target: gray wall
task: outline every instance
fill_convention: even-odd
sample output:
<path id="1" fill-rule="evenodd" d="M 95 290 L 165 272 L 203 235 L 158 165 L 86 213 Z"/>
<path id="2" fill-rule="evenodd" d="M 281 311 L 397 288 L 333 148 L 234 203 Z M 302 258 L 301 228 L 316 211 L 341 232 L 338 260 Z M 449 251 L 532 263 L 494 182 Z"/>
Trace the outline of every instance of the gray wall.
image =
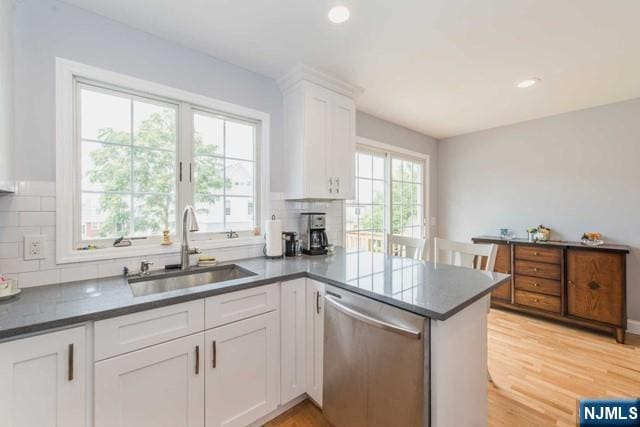
<path id="1" fill-rule="evenodd" d="M 431 137 L 411 130 L 376 117 L 359 111 L 358 110 L 356 127 L 358 136 L 397 146 L 406 149 L 426 154 L 430 156 L 429 172 L 429 200 L 428 213 L 430 220 L 429 236 L 435 235 L 436 229 L 436 225 L 433 221 L 437 215 L 438 190 L 437 185 L 438 145 L 437 140 Z"/>
<path id="2" fill-rule="evenodd" d="M 271 79 L 194 51 L 69 5 L 51 0 L 25 0 L 16 4 L 16 46 L 15 70 L 16 76 L 15 126 L 16 148 L 15 159 L 17 180 L 55 180 L 55 56 L 107 69 L 260 110 L 271 114 L 271 139 L 276 140 L 282 137 L 282 98 L 276 83 Z"/>
<path id="3" fill-rule="evenodd" d="M 12 130 L 13 122 L 13 85 L 14 81 L 13 72 L 13 0 L 0 0 L 0 188 L 6 187 L 3 183 L 11 179 L 13 165 L 12 158 L 13 134 Z"/>
<path id="4" fill-rule="evenodd" d="M 583 231 L 601 231 L 608 242 L 626 244 L 633 248 L 628 260 L 628 317 L 640 321 L 640 98 L 630 101 L 574 112 L 446 139 L 440 142 L 438 147 L 439 217 L 439 236 L 465 241 L 478 234 L 496 234 L 501 226 L 513 229 L 523 238 L 526 227 L 543 224 L 552 228 L 554 238 L 578 241 Z"/>

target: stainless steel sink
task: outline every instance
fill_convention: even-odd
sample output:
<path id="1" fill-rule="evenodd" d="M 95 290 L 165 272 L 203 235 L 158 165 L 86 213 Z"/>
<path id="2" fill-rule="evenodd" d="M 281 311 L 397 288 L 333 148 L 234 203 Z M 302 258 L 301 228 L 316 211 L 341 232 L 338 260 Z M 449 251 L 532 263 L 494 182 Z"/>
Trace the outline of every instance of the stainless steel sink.
<path id="1" fill-rule="evenodd" d="M 129 278 L 128 283 L 135 297 L 206 285 L 223 282 L 253 276 L 257 274 L 233 264 L 219 266 L 208 268 L 195 268 L 190 270 L 167 273 L 153 274 Z"/>

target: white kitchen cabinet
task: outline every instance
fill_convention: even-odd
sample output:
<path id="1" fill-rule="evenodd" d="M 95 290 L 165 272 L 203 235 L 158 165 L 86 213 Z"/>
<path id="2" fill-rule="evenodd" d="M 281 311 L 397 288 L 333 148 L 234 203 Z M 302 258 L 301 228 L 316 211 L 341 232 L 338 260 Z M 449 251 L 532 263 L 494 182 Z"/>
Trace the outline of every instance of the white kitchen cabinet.
<path id="1" fill-rule="evenodd" d="M 14 144 L 13 139 L 13 71 L 13 59 L 14 55 L 13 36 L 13 21 L 15 2 L 8 0 L 0 0 L 0 193 L 5 192 L 14 192 L 15 183 L 13 180 L 13 148 Z"/>
<path id="2" fill-rule="evenodd" d="M 325 286 L 323 283 L 310 279 L 306 279 L 306 393 L 320 406 L 322 406 L 323 390 L 323 360 L 324 328 L 324 300 Z"/>
<path id="3" fill-rule="evenodd" d="M 85 425 L 87 371 L 85 326 L 7 342 L 0 344 L 0 427 L 79 427 Z"/>
<path id="4" fill-rule="evenodd" d="M 287 199 L 354 199 L 354 163 L 356 131 L 355 127 L 356 113 L 354 99 L 361 89 L 340 81 L 330 76 L 307 67 L 298 67 L 278 82 L 283 94 L 285 134 L 280 151 L 287 160 L 282 169 L 284 193 Z"/>
<path id="5" fill-rule="evenodd" d="M 306 359 L 305 355 L 306 345 L 306 279 L 302 278 L 281 283 L 280 323 L 281 345 L 281 381 L 280 402 L 284 404 L 305 393 Z"/>
<path id="6" fill-rule="evenodd" d="M 280 356 L 279 351 L 280 340 L 279 335 L 279 311 L 274 311 L 216 328 L 205 332 L 206 357 L 205 362 L 206 379 L 205 392 L 205 427 L 220 427 L 245 426 L 275 410 L 279 401 Z"/>
<path id="7" fill-rule="evenodd" d="M 204 336 L 203 332 L 166 342 L 102 361 L 95 364 L 95 405 L 94 409 L 95 427 L 202 427 L 204 422 Z"/>

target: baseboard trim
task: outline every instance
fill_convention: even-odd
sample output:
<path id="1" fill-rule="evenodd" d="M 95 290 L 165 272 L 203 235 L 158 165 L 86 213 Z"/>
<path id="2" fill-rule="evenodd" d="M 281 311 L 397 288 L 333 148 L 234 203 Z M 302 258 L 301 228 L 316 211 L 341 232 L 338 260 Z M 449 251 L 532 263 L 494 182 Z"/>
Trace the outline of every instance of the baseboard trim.
<path id="1" fill-rule="evenodd" d="M 250 424 L 249 427 L 260 427 L 287 411 L 308 398 L 307 394 L 305 393 L 284 404 L 278 406 L 275 410 L 263 417 Z"/>
<path id="2" fill-rule="evenodd" d="M 626 331 L 633 334 L 640 335 L 640 320 L 634 320 L 628 319 L 627 322 L 627 327 Z"/>

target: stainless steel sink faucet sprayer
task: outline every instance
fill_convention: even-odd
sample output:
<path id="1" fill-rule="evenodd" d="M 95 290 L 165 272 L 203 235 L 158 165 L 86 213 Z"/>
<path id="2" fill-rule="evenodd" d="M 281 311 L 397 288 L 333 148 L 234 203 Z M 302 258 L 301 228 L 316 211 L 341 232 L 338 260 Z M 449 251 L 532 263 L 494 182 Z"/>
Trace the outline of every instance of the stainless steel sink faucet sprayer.
<path id="1" fill-rule="evenodd" d="M 189 249 L 188 232 L 192 232 L 199 231 L 199 228 L 194 208 L 190 205 L 187 205 L 183 211 L 182 226 L 183 234 L 181 248 L 181 270 L 185 270 L 189 268 L 189 255 L 202 253 L 197 248 Z"/>

